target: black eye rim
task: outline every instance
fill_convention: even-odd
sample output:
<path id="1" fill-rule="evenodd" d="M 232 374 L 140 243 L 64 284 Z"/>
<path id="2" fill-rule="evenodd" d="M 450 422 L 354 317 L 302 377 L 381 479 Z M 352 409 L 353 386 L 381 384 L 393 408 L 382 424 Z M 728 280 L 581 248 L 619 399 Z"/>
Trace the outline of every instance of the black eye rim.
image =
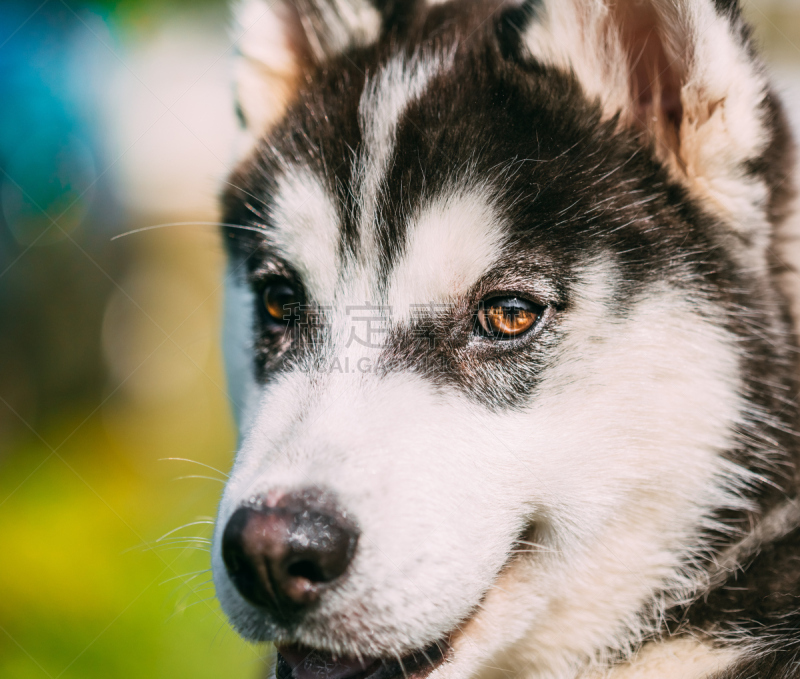
<path id="1" fill-rule="evenodd" d="M 547 306 L 533 301 L 524 295 L 513 293 L 494 293 L 483 298 L 479 303 L 474 315 L 475 334 L 484 339 L 492 341 L 511 342 L 517 341 L 527 338 L 539 328 L 547 310 Z M 480 319 L 482 313 L 493 306 L 510 307 L 531 312 L 537 317 L 530 327 L 516 334 L 510 334 L 499 332 L 494 332 L 484 327 Z"/>
<path id="2" fill-rule="evenodd" d="M 280 276 L 268 278 L 259 286 L 258 303 L 261 318 L 267 327 L 274 330 L 283 330 L 294 325 L 299 321 L 302 310 L 304 297 L 301 288 L 291 279 Z M 292 301 L 283 305 L 285 313 L 283 317 L 279 319 L 272 315 L 268 309 L 267 296 L 270 291 L 282 287 Z"/>

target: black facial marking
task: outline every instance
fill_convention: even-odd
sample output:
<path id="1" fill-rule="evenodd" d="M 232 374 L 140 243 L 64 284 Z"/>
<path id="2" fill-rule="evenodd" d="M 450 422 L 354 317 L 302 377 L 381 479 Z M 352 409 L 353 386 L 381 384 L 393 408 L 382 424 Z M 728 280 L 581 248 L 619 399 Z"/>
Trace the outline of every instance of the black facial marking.
<path id="1" fill-rule="evenodd" d="M 800 657 L 800 569 L 800 527 L 774 542 L 764 544 L 743 568 L 731 573 L 727 581 L 696 604 L 688 613 L 690 623 L 701 628 L 715 626 L 722 632 L 737 632 L 761 638 L 763 646 L 757 654 L 747 654 L 731 668 L 714 675 L 713 679 L 741 679 L 748 677 L 790 679 L 800 676 L 797 662 Z"/>
<path id="2" fill-rule="evenodd" d="M 739 0 L 713 0 L 718 11 L 723 14 L 733 17 L 738 17 L 740 10 Z"/>
<path id="3" fill-rule="evenodd" d="M 248 125 L 247 120 L 242 107 L 238 100 L 235 104 L 235 115 L 239 126 L 242 130 L 246 129 Z"/>
<path id="4" fill-rule="evenodd" d="M 494 410 L 522 409 L 529 403 L 560 335 L 556 312 L 551 309 L 543 311 L 541 327 L 522 337 L 506 341 L 504 346 L 496 346 L 497 341 L 477 334 L 475 330 L 475 313 L 473 304 L 444 310 L 432 309 L 426 313 L 422 309 L 412 325 L 396 329 L 387 342 L 389 348 L 384 352 L 380 369 L 385 372 L 402 371 L 418 374 L 431 383 L 443 389 L 453 388 L 465 392 L 487 408 Z"/>
<path id="5" fill-rule="evenodd" d="M 745 653 L 745 658 L 737 662 L 729 668 L 710 676 L 709 679 L 797 679 L 800 655 L 791 632 L 797 633 L 796 628 L 778 636 L 779 642 L 776 647 L 768 650 Z"/>
<path id="6" fill-rule="evenodd" d="M 512 60 L 518 59 L 523 51 L 521 47 L 521 33 L 532 21 L 536 21 L 543 5 L 543 0 L 527 0 L 518 6 L 505 10 L 501 15 L 497 24 L 497 37 L 501 52 L 504 58 Z"/>

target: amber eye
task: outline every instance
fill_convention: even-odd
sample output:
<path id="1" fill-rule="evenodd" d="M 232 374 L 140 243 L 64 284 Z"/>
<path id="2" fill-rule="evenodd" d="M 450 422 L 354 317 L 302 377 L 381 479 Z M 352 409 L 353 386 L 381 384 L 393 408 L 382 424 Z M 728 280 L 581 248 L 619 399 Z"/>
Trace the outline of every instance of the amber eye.
<path id="1" fill-rule="evenodd" d="M 497 297 L 484 301 L 479 308 L 477 316 L 481 328 L 486 335 L 496 339 L 507 339 L 519 336 L 533 328 L 542 311 L 541 307 L 521 298 L 513 297 Z"/>
<path id="2" fill-rule="evenodd" d="M 300 298 L 294 287 L 286 281 L 268 284 L 263 290 L 263 306 L 269 321 L 275 324 L 288 325 L 296 319 L 299 312 Z"/>

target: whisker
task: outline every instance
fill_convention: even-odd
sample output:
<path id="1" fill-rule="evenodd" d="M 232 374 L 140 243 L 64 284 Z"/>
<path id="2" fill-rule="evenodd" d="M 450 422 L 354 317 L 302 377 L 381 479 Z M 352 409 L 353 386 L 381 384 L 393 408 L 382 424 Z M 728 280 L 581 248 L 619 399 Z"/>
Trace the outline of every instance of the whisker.
<path id="1" fill-rule="evenodd" d="M 185 476 L 176 477 L 175 480 L 196 479 L 202 479 L 215 481 L 223 484 L 227 483 L 225 479 L 220 479 L 216 477 L 212 477 L 204 475 L 187 475 Z"/>
<path id="2" fill-rule="evenodd" d="M 258 202 L 260 202 L 265 208 L 269 207 L 267 203 L 261 198 L 249 192 L 242 187 L 227 180 L 223 180 L 222 183 L 226 184 L 239 191 Z"/>
<path id="3" fill-rule="evenodd" d="M 170 535 L 184 528 L 195 525 L 203 525 L 212 524 L 215 522 L 210 519 L 204 519 L 187 523 L 180 526 L 169 531 L 154 541 L 156 542 L 160 542 Z"/>
<path id="4" fill-rule="evenodd" d="M 193 585 L 189 584 L 191 581 L 191 579 L 184 583 L 180 583 L 174 587 L 173 587 L 168 596 L 170 597 L 176 594 L 176 592 L 180 591 L 184 586 L 188 588 L 190 593 L 193 592 L 198 591 L 198 589 L 207 585 L 213 582 L 213 577 L 208 579 L 197 583 Z M 194 575 L 192 579 L 198 577 Z"/>
<path id="5" fill-rule="evenodd" d="M 208 568 L 200 570 L 189 572 L 171 577 L 158 584 L 163 585 L 174 580 L 185 577 L 190 576 L 193 578 L 204 573 L 212 571 Z"/>
<path id="6" fill-rule="evenodd" d="M 174 549 L 199 550 L 206 552 L 210 552 L 210 540 L 205 539 L 179 538 L 166 540 L 164 543 L 145 543 L 133 546 L 122 551 L 121 554 L 126 554 L 135 550 L 150 551 L 168 551 Z M 178 543 L 179 541 L 186 542 L 182 547 Z M 206 543 L 206 546 L 198 546 L 198 542 L 201 545 Z"/>
<path id="7" fill-rule="evenodd" d="M 172 457 L 168 458 L 161 458 L 157 461 L 180 461 L 192 463 L 206 468 L 218 473 L 227 479 L 230 475 L 210 465 L 194 460 L 188 458 Z M 237 451 L 232 451 L 230 452 L 234 453 Z"/>
<path id="8" fill-rule="evenodd" d="M 204 585 L 200 586 L 199 584 L 197 588 L 193 588 L 185 598 L 186 600 L 190 596 L 216 589 L 212 583 L 205 583 Z"/>
<path id="9" fill-rule="evenodd" d="M 552 553 L 557 554 L 561 553 L 561 550 L 545 546 L 541 544 L 523 540 L 517 540 L 516 543 L 518 545 L 524 545 L 538 551 Z"/>
<path id="10" fill-rule="evenodd" d="M 154 230 L 177 226 L 189 226 L 194 225 L 205 226 L 226 227 L 256 232 L 263 235 L 265 231 L 264 227 L 251 226 L 227 223 L 206 221 L 185 221 L 183 222 L 175 222 L 153 225 L 134 229 L 112 237 L 109 241 L 114 241 L 124 237 Z"/>
<path id="11" fill-rule="evenodd" d="M 432 666 L 433 665 L 433 661 L 432 660 L 423 648 L 420 652 L 428 663 L 428 664 Z"/>
<path id="12" fill-rule="evenodd" d="M 395 653 L 398 663 L 399 664 L 404 677 L 404 679 L 408 679 L 408 675 L 403 664 L 402 659 L 399 654 Z"/>
<path id="13" fill-rule="evenodd" d="M 213 594 L 212 596 L 207 597 L 186 605 L 182 605 L 174 611 L 175 612 L 166 619 L 165 622 L 169 622 L 170 621 L 179 614 L 184 612 L 190 608 L 199 604 L 204 603 L 208 604 L 208 602 L 212 601 L 216 598 Z"/>
<path id="14" fill-rule="evenodd" d="M 160 539 L 152 543 L 151 546 L 158 546 L 158 544 L 170 544 L 182 542 L 195 542 L 205 544 L 210 544 L 212 539 L 196 536 L 179 536 L 170 538 Z"/>

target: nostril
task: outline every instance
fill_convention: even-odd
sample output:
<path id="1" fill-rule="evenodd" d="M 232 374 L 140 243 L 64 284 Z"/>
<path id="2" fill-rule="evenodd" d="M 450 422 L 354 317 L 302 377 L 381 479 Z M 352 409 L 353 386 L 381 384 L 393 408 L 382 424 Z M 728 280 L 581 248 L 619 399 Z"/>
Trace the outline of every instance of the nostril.
<path id="1" fill-rule="evenodd" d="M 240 508 L 233 515 L 229 521 L 224 532 L 222 542 L 222 556 L 227 571 L 234 585 L 245 598 L 254 603 L 262 605 L 271 601 L 271 586 L 266 562 L 260 555 L 260 545 L 254 545 L 252 539 L 248 534 L 253 525 L 252 518 L 253 511 L 248 508 Z"/>
<path id="2" fill-rule="evenodd" d="M 326 578 L 324 573 L 319 565 L 310 560 L 300 560 L 289 564 L 287 568 L 287 572 L 290 577 L 304 578 L 313 583 L 320 583 L 329 581 L 332 578 Z"/>

